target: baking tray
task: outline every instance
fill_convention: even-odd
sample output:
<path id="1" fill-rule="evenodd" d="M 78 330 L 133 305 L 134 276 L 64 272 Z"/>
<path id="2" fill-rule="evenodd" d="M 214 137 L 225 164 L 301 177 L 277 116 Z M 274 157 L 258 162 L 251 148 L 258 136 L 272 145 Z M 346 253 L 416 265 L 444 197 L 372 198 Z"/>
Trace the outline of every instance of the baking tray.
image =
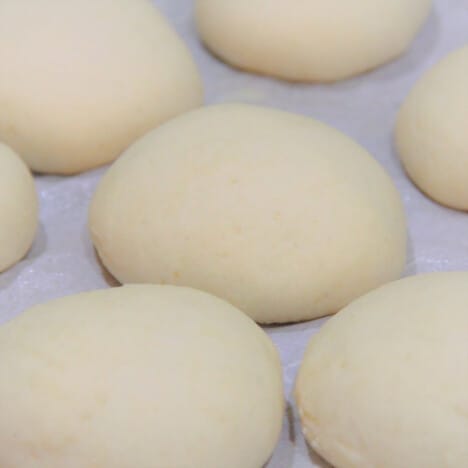
<path id="1" fill-rule="evenodd" d="M 205 82 L 207 104 L 235 101 L 269 106 L 314 117 L 337 128 L 363 145 L 386 169 L 400 190 L 406 209 L 409 227 L 409 248 L 406 275 L 419 272 L 468 269 L 468 214 L 443 208 L 422 195 L 406 177 L 396 157 L 392 143 L 392 135 L 396 112 L 412 86 L 423 73 L 450 51 L 468 43 L 468 0 L 436 0 L 430 17 L 408 53 L 397 60 L 372 72 L 353 79 L 330 85 L 291 84 L 234 70 L 211 56 L 198 41 L 193 21 L 193 0 L 155 0 L 155 4 L 165 13 L 191 49 Z M 12 269 L 0 275 L 0 323 L 7 321 L 29 306 L 51 299 L 93 289 L 106 288 L 115 284 L 102 270 L 96 258 L 87 230 L 87 206 L 105 167 L 73 177 L 35 176 L 41 204 L 39 231 L 33 247 L 28 256 Z M 327 467 L 325 463 L 309 451 L 302 436 L 296 412 L 293 407 L 292 386 L 307 342 L 327 319 L 302 324 L 265 328 L 279 349 L 284 367 L 285 388 L 288 406 L 280 442 L 267 468 L 288 468 Z"/>

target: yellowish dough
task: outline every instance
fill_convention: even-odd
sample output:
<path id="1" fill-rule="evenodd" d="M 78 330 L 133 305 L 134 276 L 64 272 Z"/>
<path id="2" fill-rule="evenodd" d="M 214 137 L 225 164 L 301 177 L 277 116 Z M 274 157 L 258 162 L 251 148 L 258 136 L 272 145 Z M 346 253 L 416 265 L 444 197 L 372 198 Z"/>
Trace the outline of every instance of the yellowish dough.
<path id="1" fill-rule="evenodd" d="M 312 119 L 266 108 L 230 104 L 210 107 L 194 111 L 171 121 L 138 141 L 115 163 L 103 178 L 92 201 L 89 221 L 93 241 L 105 265 L 116 278 L 124 283 L 165 283 L 195 287 L 228 300 L 259 322 L 274 323 L 299 321 L 334 313 L 355 298 L 388 281 L 398 278 L 405 264 L 406 246 L 405 220 L 400 198 L 392 182 L 379 165 L 364 149 L 338 131 Z"/>
<path id="2" fill-rule="evenodd" d="M 357 300 L 330 320 L 312 340 L 305 354 L 296 385 L 296 399 L 302 419 L 304 433 L 311 446 L 336 468 L 459 468 L 468 466 L 468 287 L 468 272 L 454 272 L 423 275 L 405 279 L 385 286 Z"/>
<path id="3" fill-rule="evenodd" d="M 0 139 L 17 151 L 34 171 L 49 173 L 71 174 L 93 168 L 111 161 L 136 139 L 169 118 L 202 104 L 201 81 L 192 59 L 183 43 L 149 0 L 0 0 Z"/>
<path id="4" fill-rule="evenodd" d="M 278 439 L 283 415 L 282 377 L 278 354 L 269 338 L 252 320 L 225 302 L 201 292 L 183 288 L 133 285 L 68 297 L 33 308 L 0 329 L 0 467 L 8 468 L 261 468 L 269 457 Z"/>
<path id="5" fill-rule="evenodd" d="M 301 1 L 281 0 L 196 0 L 196 19 L 200 36 L 209 49 L 228 63 L 243 69 L 293 81 L 334 81 L 350 77 L 381 65 L 399 56 L 408 48 L 428 15 L 431 7 L 431 0 L 305 0 Z"/>
<path id="6" fill-rule="evenodd" d="M 0 143 L 0 273 L 20 260 L 30 248 L 34 239 L 38 222 L 38 202 L 33 177 L 24 163 L 10 148 Z"/>
<path id="7" fill-rule="evenodd" d="M 438 202 L 456 209 L 468 210 L 468 46 L 451 53 L 426 74 L 416 85 L 405 102 L 399 114 L 396 130 L 396 142 L 401 161 L 410 177 L 421 190 Z"/>

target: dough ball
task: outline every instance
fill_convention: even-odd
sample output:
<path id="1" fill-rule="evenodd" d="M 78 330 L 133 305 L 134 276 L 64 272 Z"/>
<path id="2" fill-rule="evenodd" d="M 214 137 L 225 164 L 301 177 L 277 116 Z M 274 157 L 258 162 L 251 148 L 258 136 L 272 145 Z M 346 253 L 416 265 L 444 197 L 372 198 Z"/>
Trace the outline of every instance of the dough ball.
<path id="1" fill-rule="evenodd" d="M 468 273 L 439 273 L 408 278 L 385 286 L 357 300 L 329 321 L 312 340 L 305 354 L 296 385 L 296 400 L 300 410 L 305 435 L 312 447 L 337 468 L 400 468 L 404 467 L 445 468 L 458 468 L 468 466 L 468 397 Z"/>
<path id="2" fill-rule="evenodd" d="M 396 131 L 396 141 L 401 160 L 408 174 L 419 188 L 438 202 L 456 209 L 468 210 L 468 46 L 450 54 L 425 75 L 413 89 L 403 106 L 399 114 Z"/>
<path id="3" fill-rule="evenodd" d="M 93 168 L 115 159 L 130 143 L 165 120 L 199 105 L 202 101 L 201 83 L 195 66 L 186 48 L 161 15 L 148 0 L 0 0 L 0 138 L 18 152 L 32 169 L 39 172 L 70 174 Z"/>
<path id="4" fill-rule="evenodd" d="M 124 283 L 167 283 L 193 287 L 210 292 L 231 302 L 259 322 L 276 323 L 304 320 L 334 313 L 354 298 L 400 275 L 405 262 L 405 221 L 400 199 L 391 181 L 378 164 L 358 145 L 334 129 L 311 119 L 265 108 L 231 104 L 204 108 L 178 118 L 150 133 L 130 148 L 111 168 L 102 180 L 92 201 L 90 212 L 90 225 L 93 241 L 104 264 L 117 279 Z"/>
<path id="5" fill-rule="evenodd" d="M 226 62 L 243 69 L 293 81 L 334 81 L 350 77 L 381 65 L 397 57 L 408 48 L 430 11 L 431 0 L 310 0 L 292 3 L 286 0 L 196 0 L 196 19 L 200 36 L 209 49 Z"/>
<path id="6" fill-rule="evenodd" d="M 225 302 L 198 291 L 168 286 L 133 285 L 69 297 L 36 307 L 0 329 L 0 466 L 11 468 L 221 468 L 259 468 L 266 462 L 278 439 L 283 415 L 282 377 L 278 355 L 266 334 L 245 315 Z"/>
<path id="7" fill-rule="evenodd" d="M 23 258 L 33 243 L 38 223 L 38 201 L 33 178 L 23 161 L 8 147 L 0 143 L 0 272 L 5 270 Z"/>

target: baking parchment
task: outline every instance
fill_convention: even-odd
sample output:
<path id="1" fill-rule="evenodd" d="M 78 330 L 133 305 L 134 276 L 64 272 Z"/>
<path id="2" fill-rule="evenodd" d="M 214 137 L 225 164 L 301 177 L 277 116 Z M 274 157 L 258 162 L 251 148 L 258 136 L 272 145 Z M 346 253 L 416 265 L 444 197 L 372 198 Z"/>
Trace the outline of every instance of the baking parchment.
<path id="1" fill-rule="evenodd" d="M 188 44 L 204 77 L 207 104 L 231 101 L 265 105 L 314 117 L 339 129 L 359 142 L 384 165 L 401 192 L 407 212 L 409 227 L 409 254 L 406 274 L 431 271 L 468 269 L 468 214 L 449 210 L 434 203 L 417 191 L 404 174 L 397 160 L 392 144 L 392 133 L 397 110 L 417 78 L 450 51 L 468 43 L 468 0 L 436 0 L 431 16 L 408 53 L 392 63 L 359 77 L 332 85 L 291 84 L 234 70 L 211 56 L 198 41 L 193 22 L 193 0 L 154 0 Z M 21 263 L 0 276 L 0 323 L 7 321 L 31 305 L 62 296 L 113 285 L 98 265 L 87 230 L 87 207 L 96 185 L 106 168 L 103 168 L 73 177 L 35 176 L 41 204 L 40 228 L 32 250 Z M 281 441 L 267 468 L 289 468 L 326 467 L 326 463 L 307 450 L 293 405 L 292 388 L 296 373 L 307 342 L 325 321 L 319 320 L 305 324 L 265 328 L 281 352 L 288 405 Z M 285 0 L 294 8 L 295 0 Z"/>

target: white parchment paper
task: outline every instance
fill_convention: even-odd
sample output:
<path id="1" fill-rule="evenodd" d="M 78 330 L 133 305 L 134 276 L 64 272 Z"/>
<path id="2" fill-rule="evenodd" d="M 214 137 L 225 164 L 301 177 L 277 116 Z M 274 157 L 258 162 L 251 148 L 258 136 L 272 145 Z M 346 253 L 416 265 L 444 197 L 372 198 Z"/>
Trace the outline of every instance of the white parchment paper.
<path id="1" fill-rule="evenodd" d="M 430 271 L 468 269 L 468 215 L 441 207 L 427 199 L 414 188 L 402 171 L 392 147 L 392 133 L 396 113 L 405 96 L 421 74 L 450 51 L 468 43 L 468 0 L 437 0 L 429 20 L 406 55 L 394 62 L 368 74 L 333 85 L 294 85 L 233 70 L 211 56 L 198 42 L 192 18 L 192 0 L 154 0 L 187 42 L 199 66 L 205 82 L 207 104 L 233 101 L 272 106 L 314 117 L 336 127 L 362 144 L 385 166 L 401 192 L 408 215 L 410 243 L 407 274 Z M 95 188 L 106 167 L 77 176 L 71 177 L 35 176 L 41 204 L 40 228 L 32 250 L 21 263 L 0 276 L 0 323 L 7 321 L 29 306 L 51 299 L 88 290 L 108 287 L 113 284 L 103 273 L 96 259 L 87 230 L 87 206 Z M 279 348 L 283 362 L 286 393 L 289 405 L 281 441 L 267 468 L 327 467 L 325 463 L 308 451 L 300 430 L 291 395 L 294 379 L 307 342 L 325 321 L 321 320 L 304 324 L 266 329 Z"/>

